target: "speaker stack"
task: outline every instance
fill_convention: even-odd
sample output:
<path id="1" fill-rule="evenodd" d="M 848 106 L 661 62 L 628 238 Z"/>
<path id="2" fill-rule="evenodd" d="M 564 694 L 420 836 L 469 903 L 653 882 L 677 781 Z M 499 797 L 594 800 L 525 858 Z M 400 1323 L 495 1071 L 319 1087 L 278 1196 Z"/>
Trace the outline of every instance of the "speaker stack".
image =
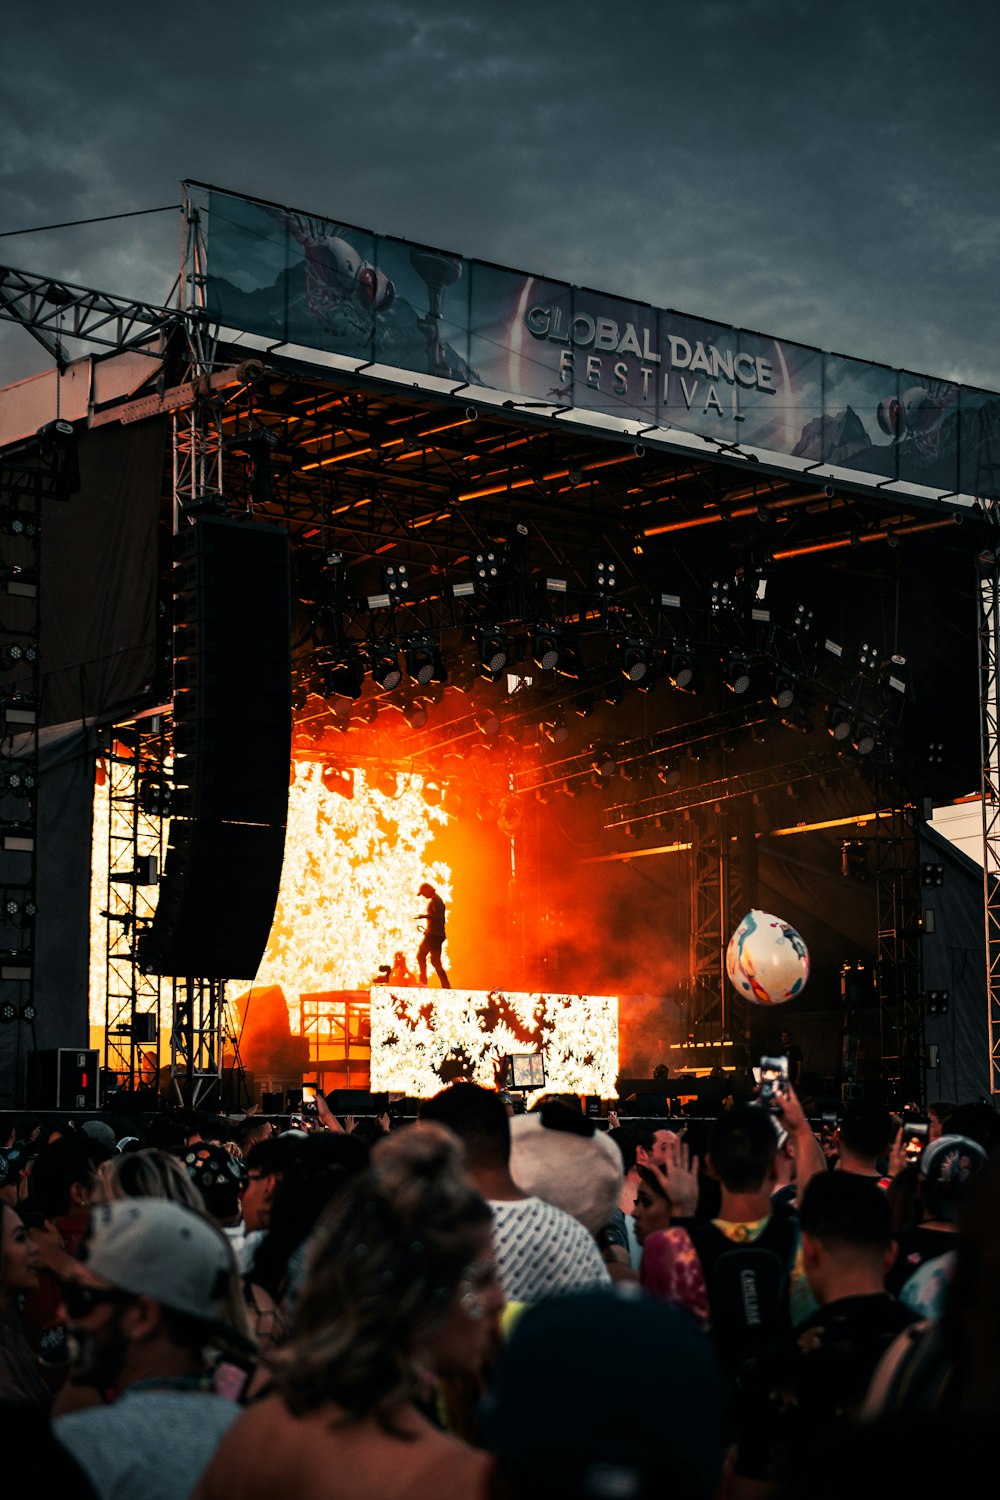
<path id="1" fill-rule="evenodd" d="M 139 958 L 147 972 L 212 979 L 254 978 L 263 955 L 275 910 L 283 858 L 291 749 L 290 574 L 289 544 L 286 529 L 205 515 L 178 536 L 175 543 L 173 657 L 174 770 L 169 841 L 158 904 L 150 928 L 140 939 Z"/>

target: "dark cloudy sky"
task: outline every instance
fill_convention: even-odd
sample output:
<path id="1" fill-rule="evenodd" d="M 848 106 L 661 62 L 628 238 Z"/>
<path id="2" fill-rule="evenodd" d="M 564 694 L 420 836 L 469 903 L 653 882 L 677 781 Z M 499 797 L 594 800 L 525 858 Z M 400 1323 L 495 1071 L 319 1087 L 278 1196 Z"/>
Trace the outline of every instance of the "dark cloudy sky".
<path id="1" fill-rule="evenodd" d="M 911 0 L 891 6 L 868 0 L 636 0 L 626 3 L 454 0 L 175 0 L 169 4 L 52 1 L 6 8 L 0 116 L 0 231 L 177 202 L 182 177 L 200 179 L 356 224 L 858 356 L 998 389 L 997 306 L 1000 6 L 985 0 Z M 179 262 L 177 217 L 164 215 L 0 240 L 0 261 L 113 292 L 165 300 Z M 0 384 L 33 373 L 46 359 L 24 332 L 0 324 Z"/>

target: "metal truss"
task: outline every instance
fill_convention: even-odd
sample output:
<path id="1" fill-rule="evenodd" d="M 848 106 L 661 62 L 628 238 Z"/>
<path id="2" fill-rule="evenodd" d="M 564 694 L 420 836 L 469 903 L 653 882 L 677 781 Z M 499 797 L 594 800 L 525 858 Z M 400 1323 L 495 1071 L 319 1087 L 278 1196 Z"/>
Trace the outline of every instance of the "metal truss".
<path id="1" fill-rule="evenodd" d="M 1000 1094 L 1000 677 L 1000 558 L 992 548 L 977 559 L 977 576 L 981 753 L 981 785 L 985 937 L 989 1090 L 994 1099 Z"/>
<path id="2" fill-rule="evenodd" d="M 717 1031 L 715 1041 L 731 1040 L 746 1030 L 746 1004 L 731 990 L 726 971 L 726 952 L 730 934 L 757 897 L 757 857 L 751 804 L 740 808 L 737 821 L 722 813 L 693 833 L 690 856 L 691 932 L 689 961 L 691 989 L 689 1026 Z"/>
<path id="3" fill-rule="evenodd" d="M 182 1101 L 191 1108 L 218 1101 L 221 1091 L 223 1027 L 225 1010 L 224 981 L 185 976 L 174 980 L 173 1026 L 171 1036 L 171 1069 L 174 1087 Z"/>
<path id="4" fill-rule="evenodd" d="M 923 1102 L 924 1084 L 923 1051 L 923 1014 L 921 996 L 921 954 L 922 912 L 917 819 L 913 807 L 896 805 L 877 810 L 873 824 L 876 865 L 876 895 L 878 930 L 876 974 L 883 1087 L 890 1102 L 900 1105 L 913 1101 Z"/>
<path id="5" fill-rule="evenodd" d="M 45 348 L 62 372 L 68 365 L 63 339 L 74 338 L 118 351 L 148 340 L 151 330 L 163 329 L 179 321 L 177 312 L 142 300 L 120 297 L 9 267 L 0 267 L 0 318 L 19 323 Z"/>
<path id="6" fill-rule="evenodd" d="M 145 973 L 136 958 L 135 943 L 138 932 L 152 919 L 156 904 L 158 875 L 162 868 L 165 837 L 164 817 L 151 810 L 144 794 L 152 779 L 165 787 L 165 735 L 160 717 L 116 727 L 107 733 L 108 747 L 102 755 L 108 778 L 108 855 L 106 917 L 105 1068 L 116 1073 L 119 1085 L 133 1092 L 137 1086 L 158 1087 L 162 983 L 160 975 Z M 152 1037 L 144 1036 L 145 1016 L 153 1016 Z"/>

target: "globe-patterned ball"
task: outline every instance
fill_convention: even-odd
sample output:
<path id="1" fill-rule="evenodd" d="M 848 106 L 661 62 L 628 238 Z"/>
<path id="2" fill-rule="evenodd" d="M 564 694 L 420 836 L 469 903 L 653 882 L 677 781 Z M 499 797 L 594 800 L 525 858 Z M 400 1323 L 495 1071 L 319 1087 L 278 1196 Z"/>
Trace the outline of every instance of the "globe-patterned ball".
<path id="1" fill-rule="evenodd" d="M 783 1004 L 801 995 L 809 976 L 810 962 L 808 950 L 799 932 L 779 917 L 754 909 L 747 914 L 733 933 L 727 948 L 726 965 L 729 978 L 735 989 L 750 1002 L 763 1006 Z"/>

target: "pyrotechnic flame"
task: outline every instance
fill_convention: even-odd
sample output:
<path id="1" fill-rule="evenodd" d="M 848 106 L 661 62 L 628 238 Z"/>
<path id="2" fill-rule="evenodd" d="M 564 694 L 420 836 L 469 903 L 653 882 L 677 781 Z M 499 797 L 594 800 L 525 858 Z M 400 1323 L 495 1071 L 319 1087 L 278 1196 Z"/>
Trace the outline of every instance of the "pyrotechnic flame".
<path id="1" fill-rule="evenodd" d="M 614 1098 L 618 1064 L 618 1001 L 616 997 L 582 995 L 418 989 L 378 987 L 371 994 L 372 1089 L 399 1091 L 418 1098 L 432 1095 L 442 1087 L 441 1065 L 460 1057 L 473 1081 L 491 1089 L 496 1084 L 497 1064 L 505 1055 L 536 1050 L 524 1042 L 524 1033 L 540 1032 L 540 1048 L 545 1060 L 547 1090 Z M 490 1000 L 500 1000 L 509 1007 L 522 1034 L 502 1023 L 487 1031 L 482 1012 Z"/>
<path id="2" fill-rule="evenodd" d="M 451 898 L 451 871 L 444 862 L 428 860 L 428 846 L 450 819 L 444 808 L 424 803 L 420 776 L 401 777 L 397 796 L 389 797 L 369 785 L 362 771 L 355 771 L 353 799 L 323 787 L 320 764 L 299 761 L 289 793 L 288 823 L 279 896 L 268 944 L 254 986 L 279 985 L 284 992 L 293 1032 L 300 1030 L 299 995 L 327 990 L 366 989 L 400 949 L 413 968 L 423 928 L 416 919 L 427 903 L 416 894 L 421 883 L 431 882 L 448 905 Z M 90 1012 L 92 1024 L 103 1026 L 105 1018 L 107 927 L 101 913 L 107 898 L 109 797 L 107 787 L 95 787 L 91 882 Z M 169 1029 L 172 1018 L 172 988 L 165 979 L 161 998 L 161 1025 Z M 127 839 L 131 824 L 117 805 L 115 832 Z"/>
<path id="3" fill-rule="evenodd" d="M 427 860 L 428 847 L 449 818 L 443 807 L 424 803 L 421 777 L 401 778 L 397 796 L 389 797 L 368 784 L 362 771 L 355 771 L 353 799 L 324 788 L 319 764 L 298 762 L 295 780 L 289 790 L 289 819 L 278 902 L 267 949 L 254 984 L 281 986 L 289 1006 L 293 1030 L 299 1029 L 298 996 L 323 990 L 366 989 L 399 949 L 413 968 L 423 926 L 416 920 L 427 904 L 416 892 L 423 882 L 433 884 L 447 905 L 451 898 L 451 871 L 445 863 Z"/>

